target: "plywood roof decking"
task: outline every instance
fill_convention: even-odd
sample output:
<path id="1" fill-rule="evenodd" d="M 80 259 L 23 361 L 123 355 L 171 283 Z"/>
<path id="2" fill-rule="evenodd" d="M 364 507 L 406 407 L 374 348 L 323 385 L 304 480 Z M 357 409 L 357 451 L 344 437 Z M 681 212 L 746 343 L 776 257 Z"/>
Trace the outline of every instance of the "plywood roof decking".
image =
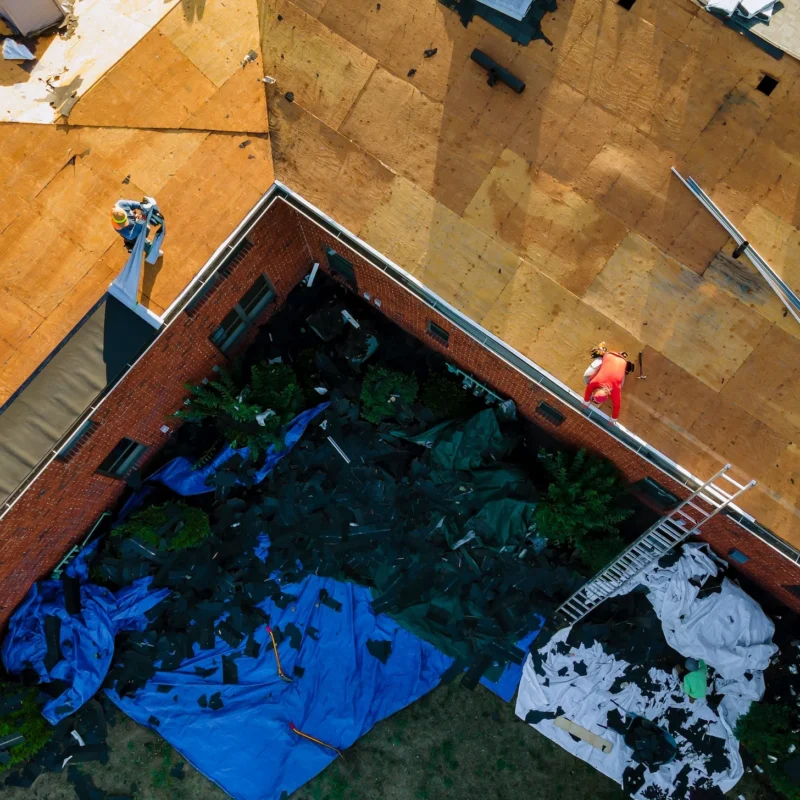
<path id="1" fill-rule="evenodd" d="M 686 0 L 639 0 L 628 12 L 611 0 L 565 0 L 542 23 L 552 47 L 541 41 L 522 47 L 478 18 L 465 28 L 456 15 L 433 0 L 370 3 L 352 0 L 206 0 L 201 16 L 177 6 L 77 101 L 68 126 L 0 126 L 0 289 L 10 312 L 0 325 L 0 396 L 8 396 L 100 294 L 125 257 L 105 217 L 105 206 L 120 194 L 156 194 L 170 221 L 165 260 L 142 276 L 144 302 L 163 310 L 275 176 L 578 391 L 588 348 L 601 339 L 644 356 L 648 381 L 628 381 L 622 423 L 698 475 L 706 476 L 727 460 L 761 482 L 744 503 L 763 523 L 799 546 L 798 499 L 800 466 L 795 366 L 800 330 L 745 263 L 733 260 L 726 234 L 669 174 L 671 164 L 696 178 L 788 282 L 800 280 L 800 140 L 792 98 L 800 86 L 800 64 L 790 57 L 775 61 Z M 477 46 L 528 82 L 523 95 L 486 85 L 486 74 L 468 59 Z M 764 72 L 780 80 L 770 98 L 754 90 Z M 139 103 L 141 87 L 129 78 L 145 70 L 151 103 Z M 276 78 L 267 114 L 263 74 Z M 258 63 L 240 67 L 249 48 L 260 52 Z"/>
<path id="2" fill-rule="evenodd" d="M 746 268 L 731 259 L 727 235 L 670 174 L 672 164 L 696 178 L 790 282 L 800 241 L 800 147 L 791 98 L 800 81 L 800 65 L 791 58 L 775 61 L 687 1 L 639 2 L 628 12 L 610 0 L 566 0 L 542 25 L 554 47 L 537 42 L 521 48 L 479 19 L 465 29 L 441 6 L 416 0 L 373 6 L 351 0 L 262 2 L 262 47 L 281 60 L 270 108 L 276 176 L 578 391 L 587 349 L 600 338 L 644 355 L 648 381 L 628 382 L 622 422 L 683 465 L 706 476 L 727 460 L 762 483 L 748 501 L 763 523 L 800 545 L 795 485 L 777 476 L 795 466 L 793 377 L 779 386 L 758 379 L 773 346 L 788 360 L 796 360 L 800 331 Z M 322 102 L 309 77 L 343 53 L 360 64 L 352 46 L 377 62 L 370 75 Z M 468 60 L 476 45 L 529 83 L 523 95 L 486 86 L 486 74 Z M 765 72 L 780 79 L 771 97 L 754 89 Z M 420 57 L 429 46 L 439 48 L 433 59 Z M 345 100 L 350 109 L 337 126 Z M 292 90 L 294 105 L 280 96 Z"/>

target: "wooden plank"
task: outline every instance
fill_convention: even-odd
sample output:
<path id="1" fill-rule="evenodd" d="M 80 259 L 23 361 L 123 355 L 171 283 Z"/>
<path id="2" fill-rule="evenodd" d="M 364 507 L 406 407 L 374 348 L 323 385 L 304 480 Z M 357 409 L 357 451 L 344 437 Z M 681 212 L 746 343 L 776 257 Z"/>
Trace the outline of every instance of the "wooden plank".
<path id="1" fill-rule="evenodd" d="M 716 391 L 720 391 L 754 350 L 770 326 L 761 316 L 668 257 L 636 234 L 629 234 L 584 294 L 585 300 Z"/>
<path id="2" fill-rule="evenodd" d="M 170 40 L 215 86 L 220 87 L 241 67 L 241 62 L 250 50 L 258 52 L 260 43 L 258 4 L 250 0 L 225 0 L 225 2 L 209 2 L 199 6 L 192 3 L 182 3 L 172 10 L 158 25 L 158 30 Z"/>
<path id="3" fill-rule="evenodd" d="M 366 153 L 346 138 L 295 104 L 276 96 L 270 104 L 271 138 L 276 178 L 300 193 L 307 200 L 324 211 L 353 233 L 358 234 L 367 219 L 387 194 L 394 175 L 374 157 Z"/>
<path id="4" fill-rule="evenodd" d="M 281 92 L 291 91 L 298 104 L 333 128 L 339 128 L 375 68 L 376 60 L 286 0 L 267 0 L 261 7 L 262 34 L 261 39 L 265 73 L 278 81 L 278 87 Z"/>
<path id="5" fill-rule="evenodd" d="M 570 720 L 563 716 L 559 716 L 554 719 L 553 724 L 557 727 L 578 738 L 588 743 L 605 754 L 611 753 L 613 749 L 613 743 Z"/>
<path id="6" fill-rule="evenodd" d="M 70 116 L 70 122 L 75 125 L 96 125 L 120 127 L 160 128 L 178 128 L 211 97 L 217 88 L 159 29 L 154 29 L 76 104 Z M 132 96 L 134 90 L 137 98 L 147 102 L 135 102 Z"/>
<path id="7" fill-rule="evenodd" d="M 535 175 L 526 162 L 510 150 L 506 150 L 481 186 L 464 214 L 465 218 L 489 235 L 501 241 L 516 252 L 532 259 L 570 291 L 583 293 L 626 234 L 625 227 L 592 203 L 586 201 L 573 191 L 543 173 Z M 557 256 L 549 263 L 541 258 L 542 249 Z"/>

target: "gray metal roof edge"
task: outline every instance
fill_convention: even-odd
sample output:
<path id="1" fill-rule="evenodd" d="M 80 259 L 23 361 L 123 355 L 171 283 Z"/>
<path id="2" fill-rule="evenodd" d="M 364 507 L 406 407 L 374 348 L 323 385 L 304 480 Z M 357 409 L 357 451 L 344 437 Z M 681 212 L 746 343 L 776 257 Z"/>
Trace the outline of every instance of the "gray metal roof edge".
<path id="1" fill-rule="evenodd" d="M 35 481 L 78 427 L 102 405 L 124 378 L 149 351 L 200 291 L 208 280 L 223 266 L 236 248 L 276 200 L 282 200 L 347 246 L 473 339 L 561 402 L 650 463 L 666 475 L 692 491 L 701 485 L 703 481 L 621 425 L 613 426 L 607 416 L 594 407 L 585 407 L 576 393 L 545 370 L 458 310 L 415 278 L 281 182 L 275 181 L 229 236 L 222 243 L 163 314 L 164 325 L 153 340 L 128 369 L 117 378 L 64 436 L 50 456 L 40 462 L 0 509 L 0 521 Z M 757 537 L 781 555 L 794 563 L 800 563 L 800 551 L 767 529 L 740 508 L 733 506 L 723 512 L 748 533 Z M 85 321 L 85 316 L 70 335 Z"/>

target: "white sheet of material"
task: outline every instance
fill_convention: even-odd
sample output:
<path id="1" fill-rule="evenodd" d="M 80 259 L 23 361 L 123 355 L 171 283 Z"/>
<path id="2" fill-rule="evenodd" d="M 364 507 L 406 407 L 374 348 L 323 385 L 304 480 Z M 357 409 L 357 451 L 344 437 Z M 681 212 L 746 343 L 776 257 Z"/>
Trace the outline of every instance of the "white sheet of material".
<path id="1" fill-rule="evenodd" d="M 747 711 L 751 702 L 762 697 L 764 689 L 763 671 L 778 648 L 770 642 L 775 627 L 756 602 L 732 582 L 724 578 L 720 591 L 698 599 L 701 586 L 718 573 L 719 565 L 705 545 L 684 545 L 680 559 L 669 568 L 653 566 L 636 581 L 645 584 L 669 645 L 686 657 L 701 658 L 718 673 L 712 688 L 724 696 L 716 712 L 703 699 L 689 704 L 677 676 L 652 667 L 648 675 L 660 686 L 650 698 L 632 683 L 613 696 L 609 690 L 617 678 L 625 674 L 629 664 L 606 653 L 598 642 L 588 649 L 582 645 L 566 654 L 558 653 L 557 644 L 566 640 L 569 629 L 560 630 L 541 651 L 543 674 L 537 674 L 530 655 L 525 664 L 517 698 L 516 713 L 523 721 L 531 710 L 558 713 L 615 744 L 612 753 L 605 754 L 583 741 L 577 742 L 548 719 L 532 724 L 537 730 L 621 785 L 626 767 L 637 767 L 621 735 L 605 727 L 609 711 L 623 709 L 657 722 L 669 708 L 679 708 L 689 714 L 688 727 L 701 719 L 708 721 L 707 734 L 724 740 L 730 765 L 727 770 L 709 775 L 705 759 L 685 740 L 679 740 L 679 758 L 654 772 L 645 771 L 645 783 L 633 797 L 642 798 L 647 787 L 656 786 L 672 798 L 676 775 L 688 764 L 690 787 L 707 776 L 725 792 L 733 788 L 744 772 L 733 730 L 738 717 Z M 578 661 L 586 665 L 586 675 L 578 675 L 573 667 Z M 566 667 L 566 676 L 557 674 Z"/>

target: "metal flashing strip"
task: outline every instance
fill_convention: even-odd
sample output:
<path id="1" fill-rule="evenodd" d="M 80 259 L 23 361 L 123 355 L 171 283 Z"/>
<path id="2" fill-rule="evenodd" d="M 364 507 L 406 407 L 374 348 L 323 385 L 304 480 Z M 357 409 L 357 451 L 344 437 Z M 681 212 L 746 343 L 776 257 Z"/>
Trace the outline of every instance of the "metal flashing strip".
<path id="1" fill-rule="evenodd" d="M 789 313 L 800 323 L 800 299 L 795 293 L 769 265 L 736 228 L 693 178 L 684 178 L 673 165 L 672 171 L 679 179 L 719 223 L 736 243 L 738 247 L 744 245 L 741 251 L 746 256 L 783 303 Z M 735 252 L 734 257 L 739 256 Z"/>
<path id="2" fill-rule="evenodd" d="M 585 407 L 580 396 L 552 375 L 472 320 L 426 287 L 418 280 L 284 185 L 276 181 L 214 253 L 163 314 L 164 325 L 150 344 L 73 426 L 48 456 L 29 475 L 24 482 L 0 509 L 0 521 L 30 487 L 76 430 L 106 401 L 119 383 L 148 353 L 218 270 L 224 266 L 242 241 L 277 200 L 282 200 L 389 277 L 474 340 L 550 394 L 690 491 L 702 486 L 703 481 L 621 425 L 614 426 L 606 415 L 594 407 Z M 788 560 L 800 564 L 800 551 L 757 523 L 754 518 L 735 505 L 723 512 L 747 532 L 757 537 Z"/>

